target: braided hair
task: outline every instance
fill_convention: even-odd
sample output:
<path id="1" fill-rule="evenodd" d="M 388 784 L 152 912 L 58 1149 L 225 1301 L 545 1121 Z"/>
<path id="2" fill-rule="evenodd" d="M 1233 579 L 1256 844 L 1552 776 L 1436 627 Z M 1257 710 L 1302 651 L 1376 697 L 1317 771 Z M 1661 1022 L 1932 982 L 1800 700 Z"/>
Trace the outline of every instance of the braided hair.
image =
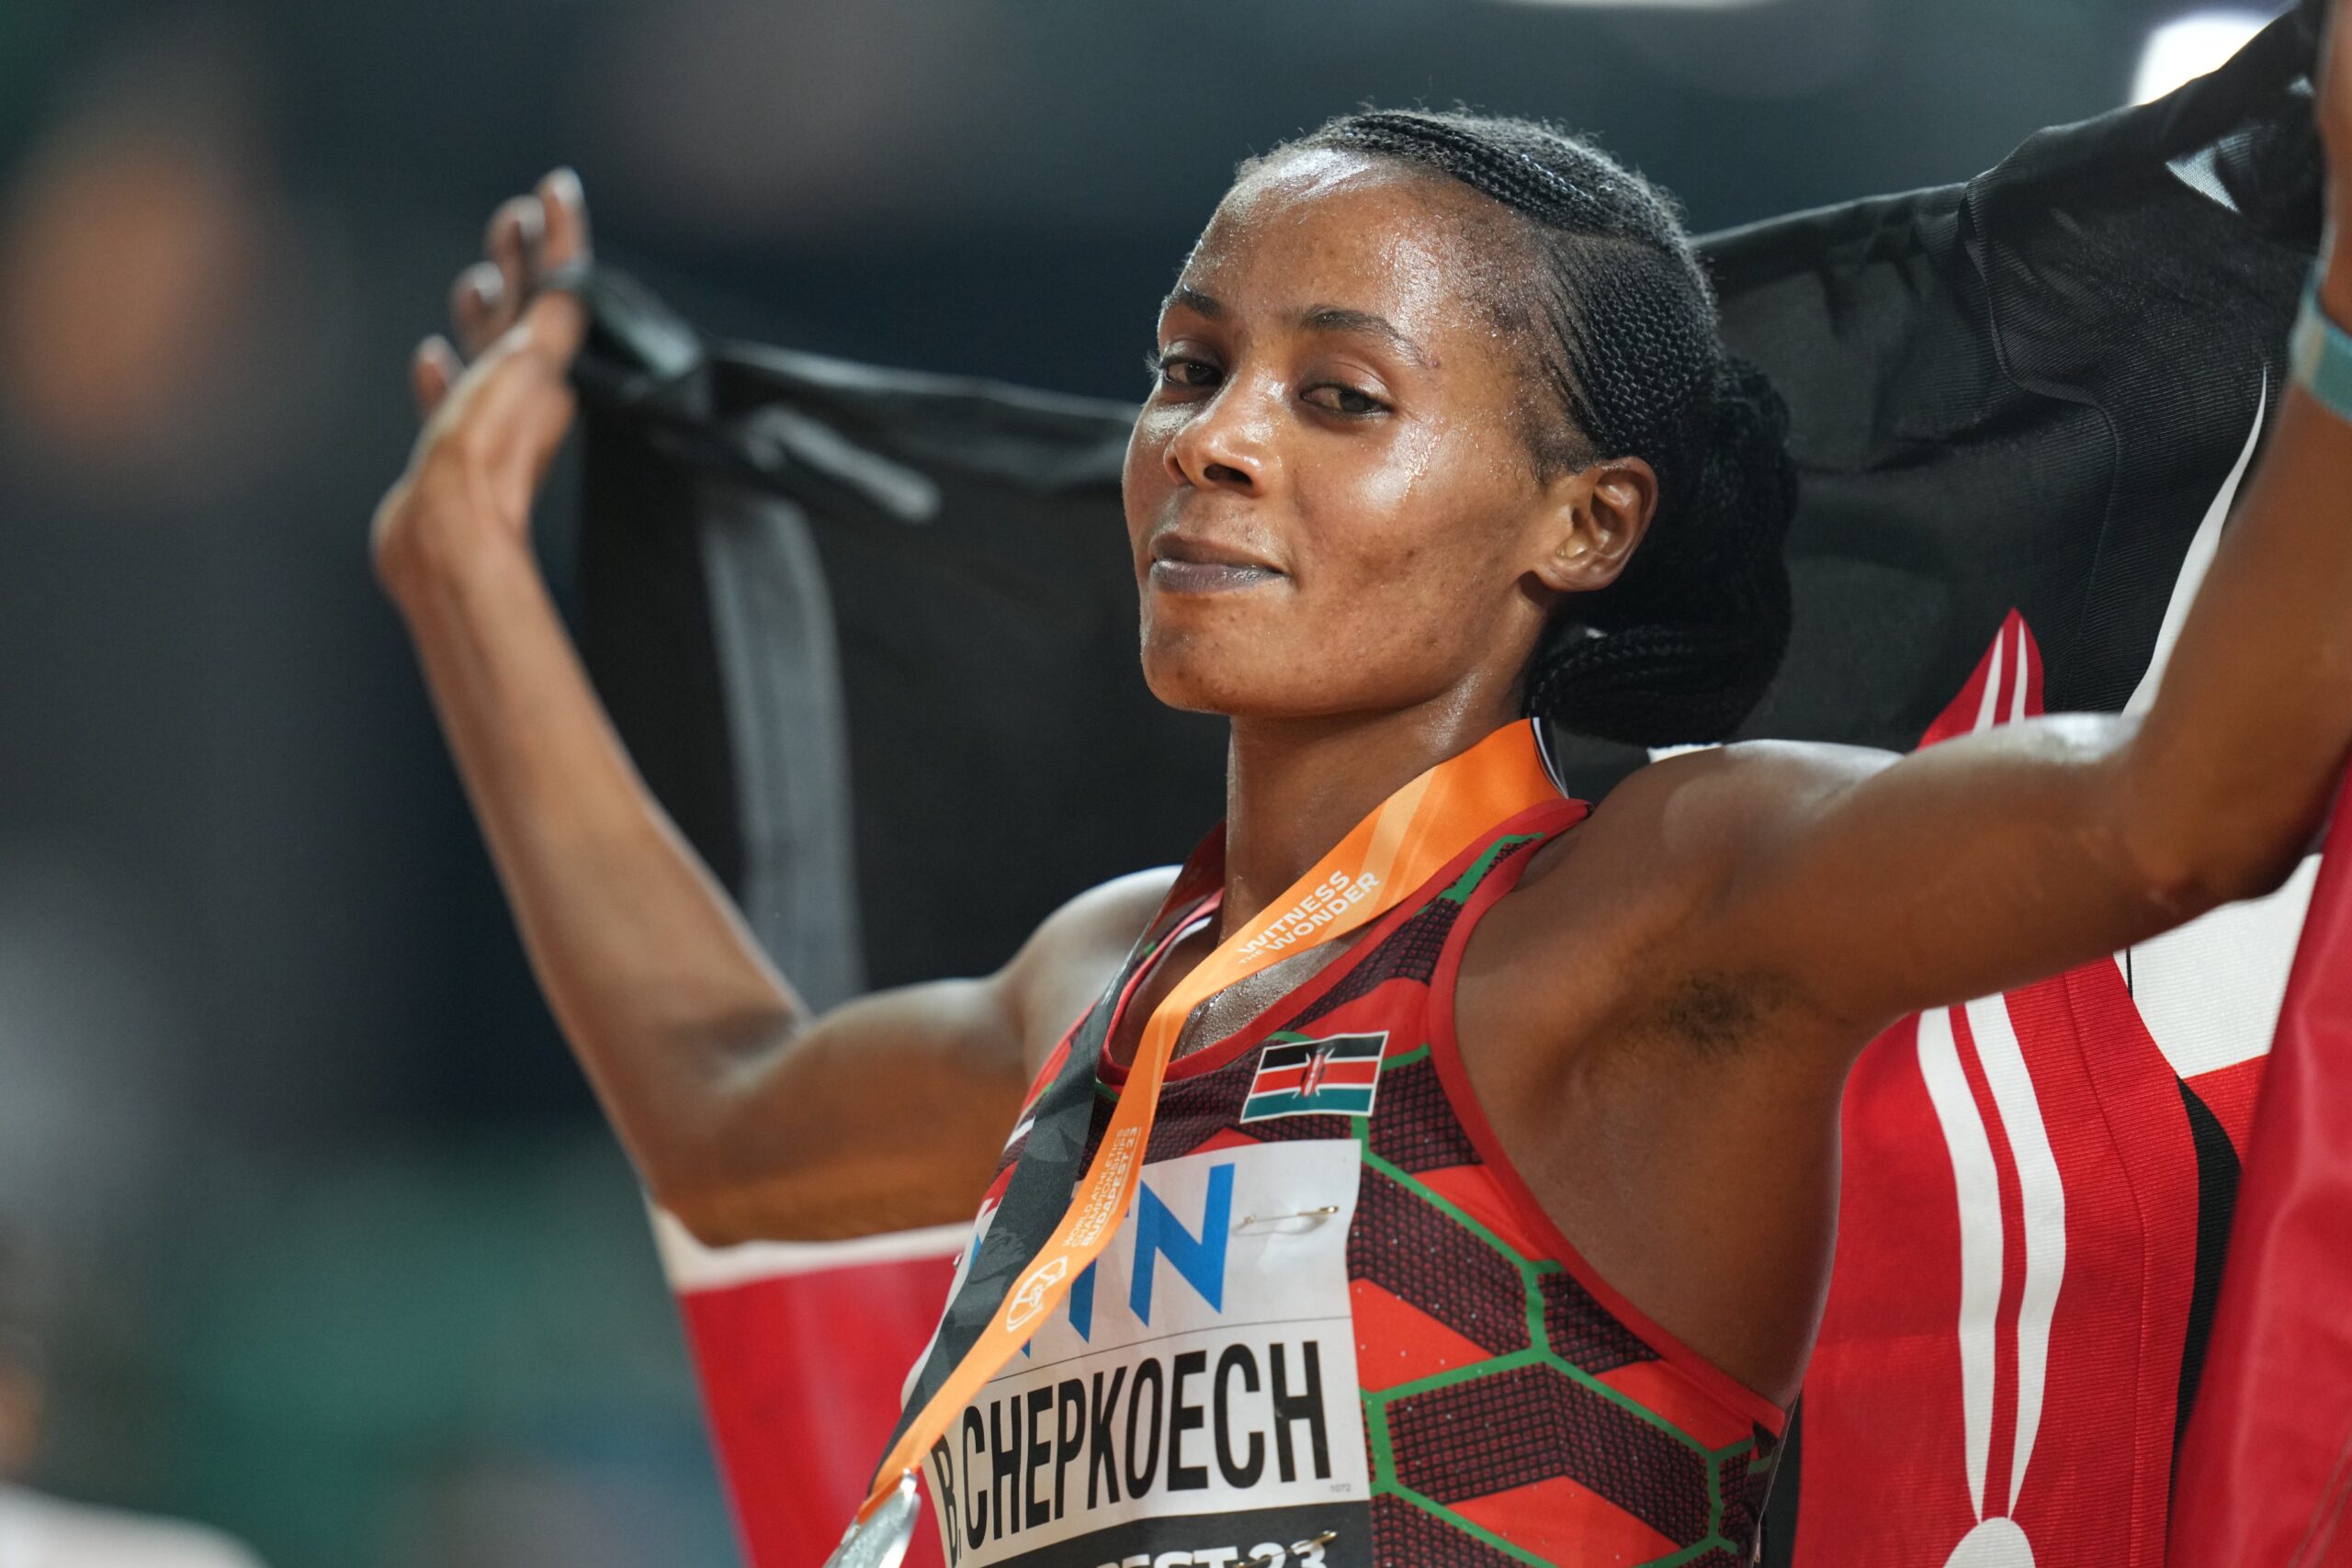
<path id="1" fill-rule="evenodd" d="M 1720 347 L 1713 292 L 1669 197 L 1585 141 L 1540 121 L 1455 112 L 1379 110 L 1341 116 L 1239 166 L 1241 175 L 1293 150 L 1337 148 L 1378 155 L 1454 179 L 1503 205 L 1528 265 L 1501 271 L 1485 301 L 1505 335 L 1531 355 L 1522 430 L 1540 479 L 1611 457 L 1642 457 L 1658 475 L 1658 502 L 1649 533 L 1611 584 L 1567 597 L 1554 614 L 1526 671 L 1524 708 L 1580 734 L 1645 745 L 1723 739 L 1747 716 L 1777 671 L 1787 645 L 1792 607 L 1782 545 L 1795 502 L 1795 468 L 1786 450 L 1787 409 L 1760 371 Z"/>

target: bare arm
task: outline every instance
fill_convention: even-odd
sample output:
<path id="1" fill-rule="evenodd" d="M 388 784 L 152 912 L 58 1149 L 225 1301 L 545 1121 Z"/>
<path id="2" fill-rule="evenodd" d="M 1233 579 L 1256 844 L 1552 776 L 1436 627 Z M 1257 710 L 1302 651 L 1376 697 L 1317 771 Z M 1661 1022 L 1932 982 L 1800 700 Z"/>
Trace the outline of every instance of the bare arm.
<path id="1" fill-rule="evenodd" d="M 460 277 L 456 310 L 470 366 L 438 337 L 419 347 L 413 376 L 425 422 L 408 465 L 376 513 L 372 536 L 379 575 L 407 622 L 449 743 L 546 997 L 650 1191 L 707 1241 L 849 1235 L 967 1217 L 989 1176 L 1028 1078 L 1027 1049 L 1079 1009 L 1149 914 L 1166 876 L 1130 878 L 1073 902 L 996 976 L 881 992 L 813 1019 L 752 937 L 739 913 L 645 788 L 597 701 L 551 603 L 527 540 L 530 503 L 574 412 L 566 374 L 586 328 L 582 307 L 569 295 L 529 292 L 537 275 L 586 249 L 585 216 L 576 183 L 559 173 L 492 219 L 489 265 Z"/>
<path id="2" fill-rule="evenodd" d="M 1814 1009 L 1838 1066 L 1878 1028 L 1914 1010 L 1988 994 L 2113 953 L 2222 903 L 2277 888 L 2310 844 L 2352 744 L 2352 426 L 2293 386 L 2181 634 L 2157 701 L 2139 722 L 2109 716 L 2059 715 L 1946 742 L 1907 757 L 1846 748 L 1758 743 L 1660 763 L 1625 786 L 1624 818 L 1664 840 L 1673 862 L 1693 871 L 1660 983 L 1703 984 Z M 2319 115 L 2332 156 L 2334 211 L 2352 205 L 2352 54 L 2337 39 L 2320 74 Z M 2337 240 L 2320 295 L 2337 322 L 2352 322 L 2352 243 Z"/>

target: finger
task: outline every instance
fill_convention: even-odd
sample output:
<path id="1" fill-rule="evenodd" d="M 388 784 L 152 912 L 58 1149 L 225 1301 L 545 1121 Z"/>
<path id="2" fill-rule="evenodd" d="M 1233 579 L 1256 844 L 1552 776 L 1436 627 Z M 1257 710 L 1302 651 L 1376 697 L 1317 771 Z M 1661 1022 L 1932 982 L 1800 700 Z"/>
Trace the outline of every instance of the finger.
<path id="1" fill-rule="evenodd" d="M 501 332 L 511 326 L 532 287 L 531 257 L 545 222 L 536 196 L 524 196 L 507 199 L 494 211 L 485 233 L 485 252 L 501 275 L 503 290 L 497 314 L 496 329 Z"/>
<path id="2" fill-rule="evenodd" d="M 566 384 L 571 366 L 588 333 L 590 311 L 577 295 L 568 290 L 547 290 L 530 300 L 521 319 L 488 349 L 476 366 L 489 370 L 479 378 L 478 400 L 468 411 L 467 417 L 488 426 L 510 422 L 523 406 Z"/>
<path id="3" fill-rule="evenodd" d="M 458 420 L 479 434 L 489 449 L 528 448 L 548 406 L 563 410 L 554 424 L 559 433 L 568 418 L 572 394 L 569 380 L 570 365 L 587 332 L 588 311 L 569 291 L 546 291 L 531 302 L 521 320 L 472 365 L 438 417 Z"/>
<path id="4" fill-rule="evenodd" d="M 590 234 L 582 188 L 577 173 L 567 165 L 549 172 L 536 187 L 545 221 L 540 255 L 543 272 L 590 254 Z"/>
<path id="5" fill-rule="evenodd" d="M 450 299 L 450 315 L 460 345 L 469 357 L 478 355 L 502 331 L 501 308 L 506 292 L 502 272 L 491 262 L 480 262 L 463 270 L 453 283 Z"/>
<path id="6" fill-rule="evenodd" d="M 421 413 L 429 417 L 446 397 L 464 369 L 462 362 L 447 340 L 435 333 L 420 342 L 412 358 L 412 380 L 413 392 Z"/>
<path id="7" fill-rule="evenodd" d="M 524 336 L 531 350 L 547 357 L 560 375 L 567 371 L 584 340 L 589 325 L 589 312 L 578 294 L 567 289 L 543 291 L 529 302 L 521 323 Z"/>

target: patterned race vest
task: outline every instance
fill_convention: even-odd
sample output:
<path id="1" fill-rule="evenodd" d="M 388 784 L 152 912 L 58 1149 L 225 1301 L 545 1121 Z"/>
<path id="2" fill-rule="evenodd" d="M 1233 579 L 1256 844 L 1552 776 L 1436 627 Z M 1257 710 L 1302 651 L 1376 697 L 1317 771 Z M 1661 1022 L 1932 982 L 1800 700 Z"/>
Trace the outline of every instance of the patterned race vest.
<path id="1" fill-rule="evenodd" d="M 933 1453 L 925 1478 L 952 1568 L 1017 1562 L 1027 1568 L 1485 1568 L 1510 1563 L 1726 1568 L 1748 1562 L 1782 1413 L 1665 1334 L 1591 1272 L 1498 1148 L 1469 1086 L 1453 1032 L 1454 976 L 1475 924 L 1523 873 L 1532 848 L 1582 818 L 1584 803 L 1566 799 L 1521 815 L 1472 846 L 1340 955 L 1233 1036 L 1180 1056 L 1170 1069 L 1137 1197 L 1118 1237 Z M 965 1258 L 977 1252 L 1027 1139 L 1023 1113 Z M 1098 1060 L 1090 1158 L 1125 1072 Z M 1215 906 L 1202 903 L 1126 979 L 1121 1006 L 1176 934 Z M 1065 1038 L 1031 1098 L 1060 1072 L 1071 1043 Z"/>

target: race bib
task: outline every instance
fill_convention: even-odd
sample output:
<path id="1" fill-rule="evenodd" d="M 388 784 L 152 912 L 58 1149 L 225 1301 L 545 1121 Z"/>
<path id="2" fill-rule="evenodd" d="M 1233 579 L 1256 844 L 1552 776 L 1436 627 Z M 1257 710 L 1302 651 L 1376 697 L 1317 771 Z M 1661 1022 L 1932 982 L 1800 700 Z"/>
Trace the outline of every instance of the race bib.
<path id="1" fill-rule="evenodd" d="M 930 1490 L 951 1568 L 1013 1562 L 1037 1568 L 1370 1568 L 1370 1497 L 1345 1256 L 1362 1166 L 1354 1140 L 1330 1139 L 1238 1145 L 1148 1165 L 1123 1227 L 1016 1359 L 988 1383 L 929 1454 Z"/>

